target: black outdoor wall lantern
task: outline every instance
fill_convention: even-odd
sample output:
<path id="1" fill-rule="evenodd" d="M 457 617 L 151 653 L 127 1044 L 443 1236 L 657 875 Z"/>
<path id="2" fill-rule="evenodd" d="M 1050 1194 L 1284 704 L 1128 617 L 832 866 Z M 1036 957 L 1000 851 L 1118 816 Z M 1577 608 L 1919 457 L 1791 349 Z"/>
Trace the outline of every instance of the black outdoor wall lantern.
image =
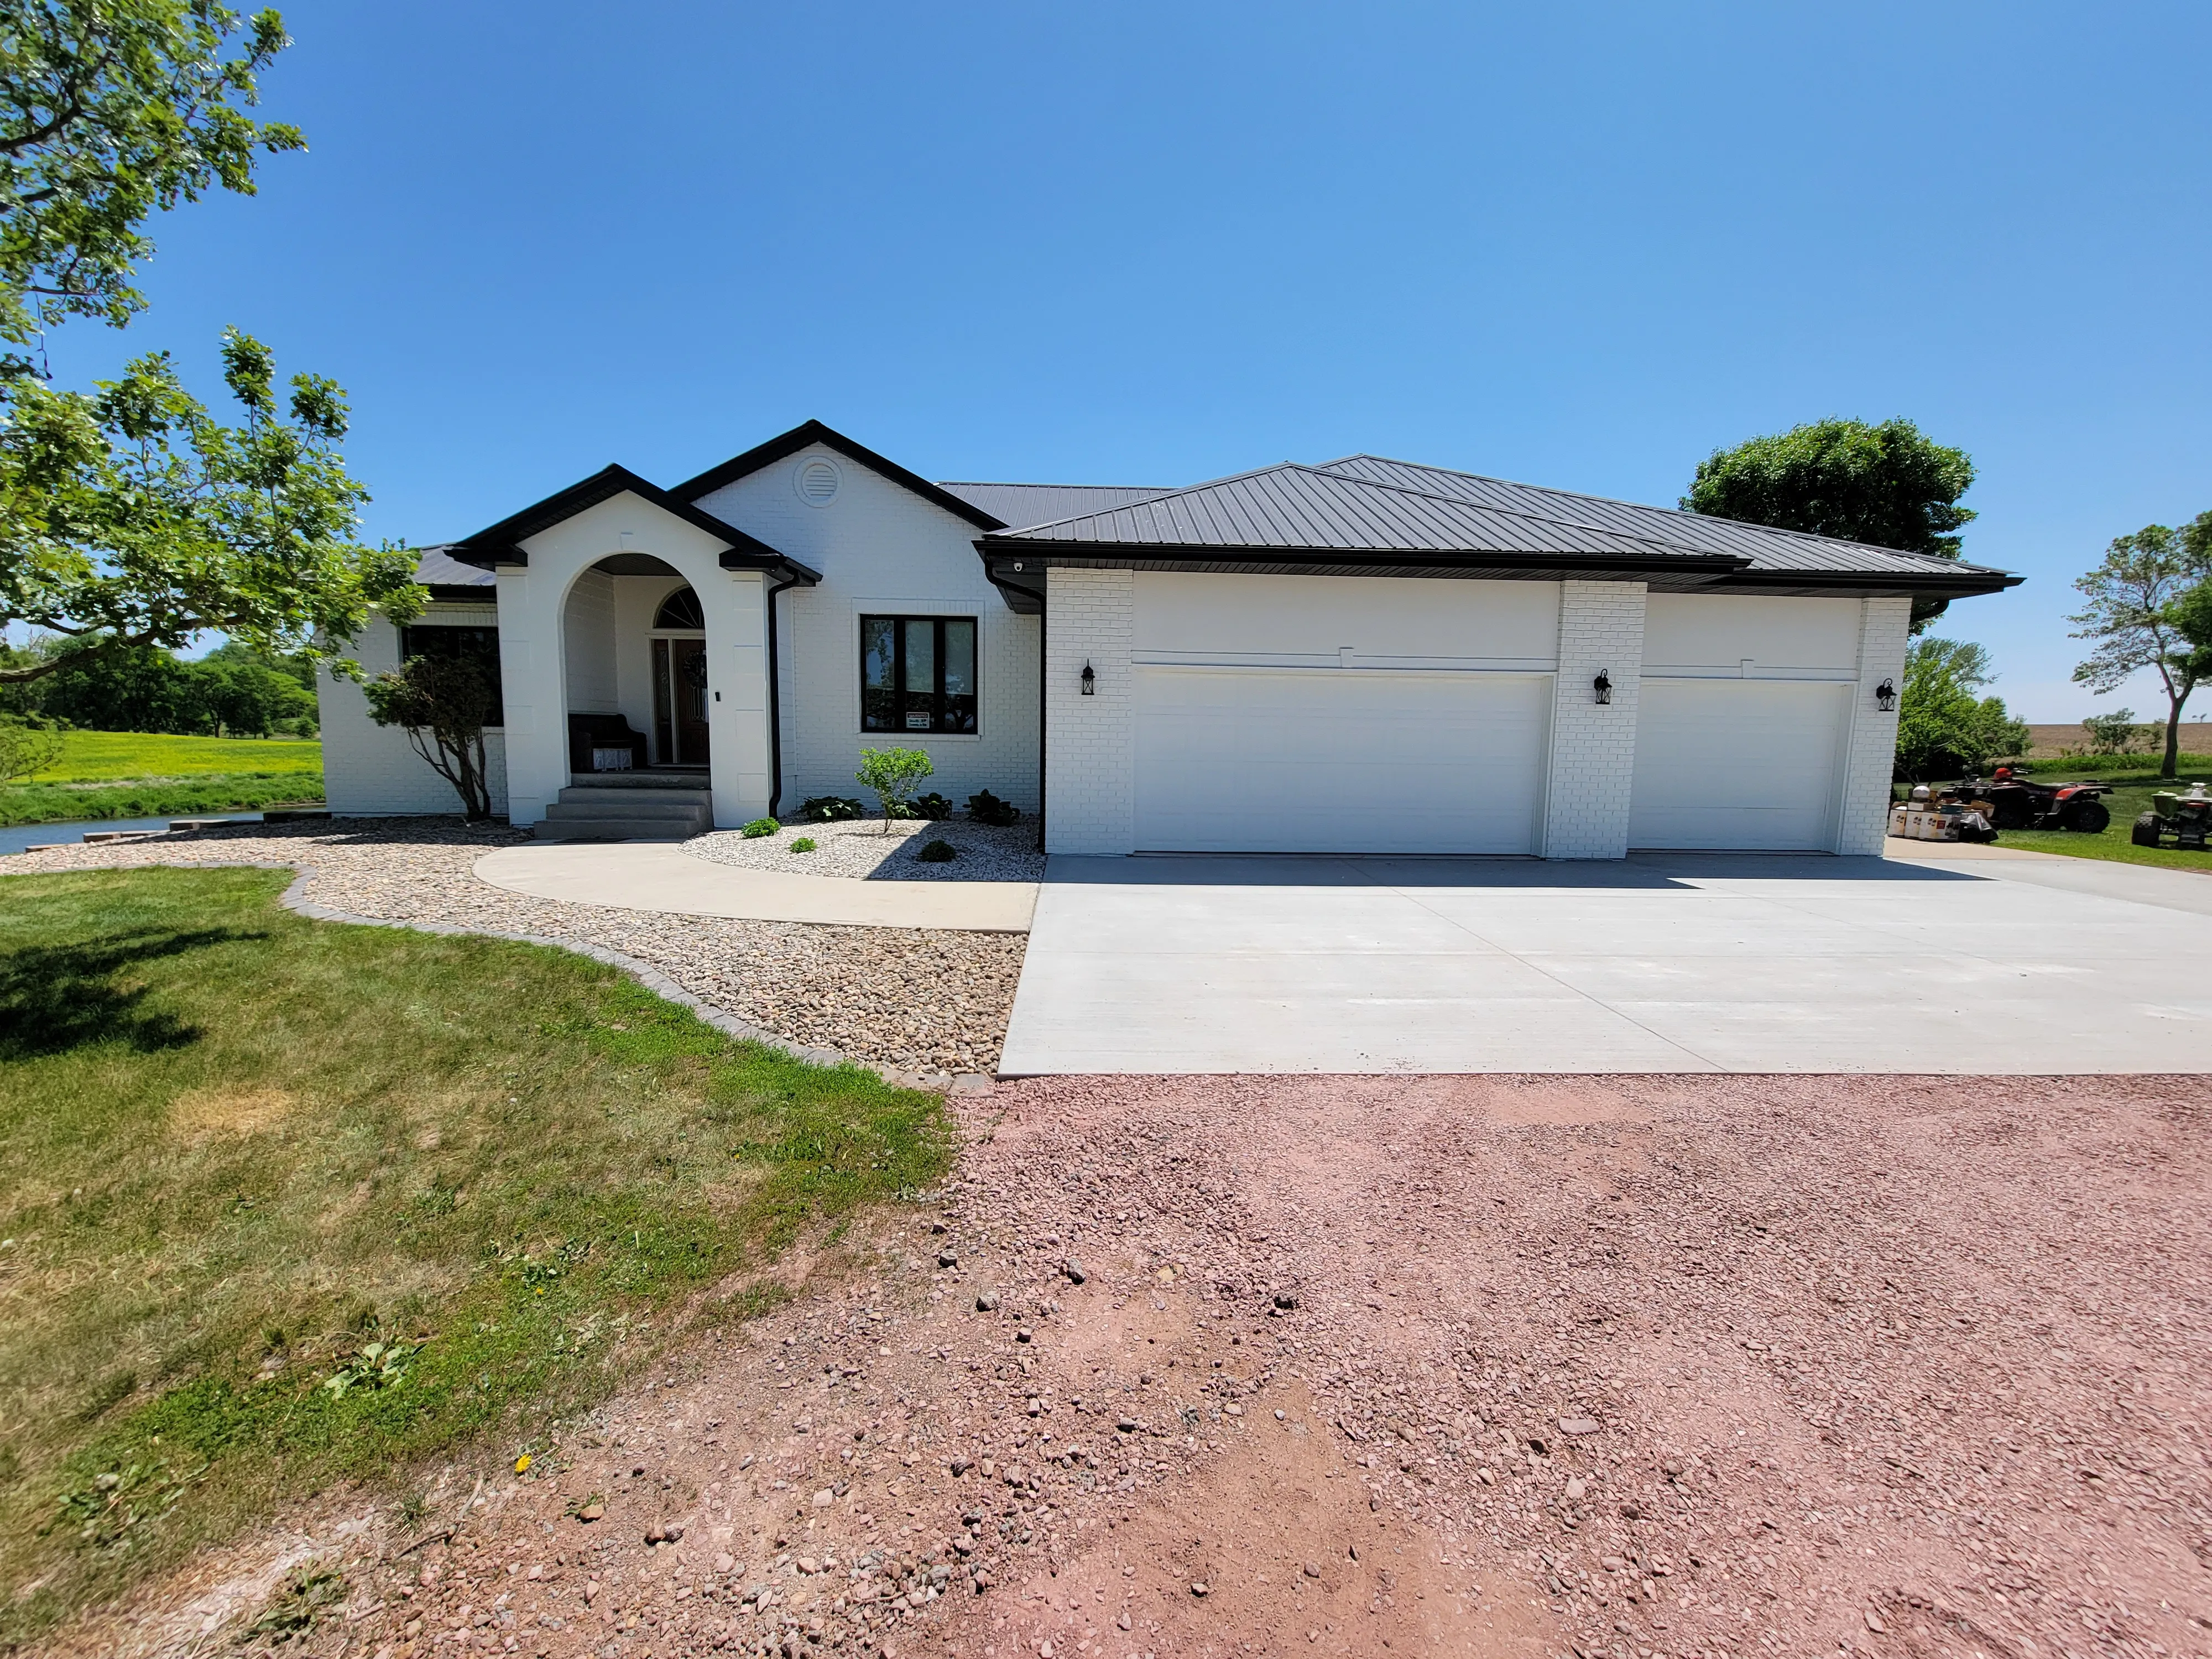
<path id="1" fill-rule="evenodd" d="M 1612 702 L 1613 686 L 1607 672 L 1601 669 L 1595 677 L 1593 684 L 1595 701 L 1598 705 L 1607 705 Z"/>
<path id="2" fill-rule="evenodd" d="M 1884 712 L 1893 711 L 1897 706 L 1898 697 L 1893 682 L 1886 678 L 1877 687 L 1875 693 L 1878 708 Z"/>
<path id="3" fill-rule="evenodd" d="M 1087 660 L 1080 673 L 1080 694 L 1087 696 L 1095 695 L 1096 678 L 1093 667 Z"/>

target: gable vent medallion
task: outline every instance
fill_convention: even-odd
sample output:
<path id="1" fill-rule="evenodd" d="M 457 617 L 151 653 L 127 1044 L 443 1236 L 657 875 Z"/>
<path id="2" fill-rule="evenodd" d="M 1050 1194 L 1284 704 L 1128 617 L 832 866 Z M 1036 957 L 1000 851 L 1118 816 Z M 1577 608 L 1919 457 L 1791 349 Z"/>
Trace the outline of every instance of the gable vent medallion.
<path id="1" fill-rule="evenodd" d="M 809 505 L 818 507 L 828 505 L 838 491 L 841 481 L 838 470 L 831 461 L 817 457 L 802 464 L 794 475 L 794 485 L 800 498 Z"/>

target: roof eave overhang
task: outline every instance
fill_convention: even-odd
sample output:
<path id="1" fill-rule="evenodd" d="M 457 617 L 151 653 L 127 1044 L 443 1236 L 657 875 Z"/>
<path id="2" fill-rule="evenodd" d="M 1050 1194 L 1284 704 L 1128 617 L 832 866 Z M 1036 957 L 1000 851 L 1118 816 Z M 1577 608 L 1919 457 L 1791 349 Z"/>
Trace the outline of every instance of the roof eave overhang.
<path id="1" fill-rule="evenodd" d="M 679 484 L 672 493 L 687 501 L 694 501 L 812 446 L 830 448 L 983 531 L 1006 528 L 1004 521 L 817 421 L 812 419 Z"/>
<path id="2" fill-rule="evenodd" d="M 445 550 L 454 562 L 491 571 L 501 567 L 528 567 L 528 550 L 520 544 L 619 495 L 629 494 L 724 544 L 719 559 L 724 569 L 767 571 L 803 586 L 819 582 L 821 574 L 785 555 L 774 547 L 616 464 Z"/>
<path id="3" fill-rule="evenodd" d="M 1749 570 L 1709 586 L 1706 590 L 1796 597 L 1877 597 L 1955 599 L 2000 592 L 2023 584 L 2024 576 L 1995 571 L 1930 572 L 1923 575 L 1898 572 L 1869 573 Z"/>

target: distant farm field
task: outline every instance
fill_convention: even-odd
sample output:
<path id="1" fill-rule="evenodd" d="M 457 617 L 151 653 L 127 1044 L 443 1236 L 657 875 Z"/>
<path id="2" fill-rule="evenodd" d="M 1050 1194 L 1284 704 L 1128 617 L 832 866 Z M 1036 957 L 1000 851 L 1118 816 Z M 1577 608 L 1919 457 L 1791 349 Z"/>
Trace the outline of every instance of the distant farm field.
<path id="1" fill-rule="evenodd" d="M 223 738 L 141 733 L 75 731 L 64 734 L 64 749 L 56 763 L 29 780 L 0 787 L 0 826 L 253 810 L 273 805 L 319 803 L 323 799 L 322 747 L 319 740 L 289 738 Z"/>

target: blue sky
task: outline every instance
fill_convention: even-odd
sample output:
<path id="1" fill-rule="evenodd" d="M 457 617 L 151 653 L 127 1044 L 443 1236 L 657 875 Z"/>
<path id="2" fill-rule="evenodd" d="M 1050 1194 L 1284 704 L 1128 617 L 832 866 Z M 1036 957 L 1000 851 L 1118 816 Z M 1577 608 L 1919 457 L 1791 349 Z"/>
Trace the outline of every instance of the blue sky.
<path id="1" fill-rule="evenodd" d="M 372 535 L 424 542 L 468 532 L 614 459 L 669 483 L 812 416 L 931 477 L 1179 484 L 1272 462 L 1366 450 L 1599 494 L 1671 503 L 1711 448 L 1821 415 L 1907 416 L 1977 459 L 1967 556 L 2027 574 L 2024 589 L 1958 605 L 1942 631 L 1990 644 L 2016 713 L 2062 720 L 2147 694 L 2094 702 L 2070 684 L 2069 582 L 2116 533 L 2212 508 L 2208 152 L 2212 9 L 2196 5 L 1149 5 L 383 4 L 288 8 L 297 44 L 264 79 L 264 112 L 304 126 L 312 150 L 266 163 L 261 196 L 190 206 L 156 222 L 151 313 L 121 337 L 79 323 L 57 337 L 53 364 L 71 382 L 162 345 L 213 390 L 215 337 L 232 321 L 349 389 L 357 416 L 349 458 L 373 489 Z"/>

